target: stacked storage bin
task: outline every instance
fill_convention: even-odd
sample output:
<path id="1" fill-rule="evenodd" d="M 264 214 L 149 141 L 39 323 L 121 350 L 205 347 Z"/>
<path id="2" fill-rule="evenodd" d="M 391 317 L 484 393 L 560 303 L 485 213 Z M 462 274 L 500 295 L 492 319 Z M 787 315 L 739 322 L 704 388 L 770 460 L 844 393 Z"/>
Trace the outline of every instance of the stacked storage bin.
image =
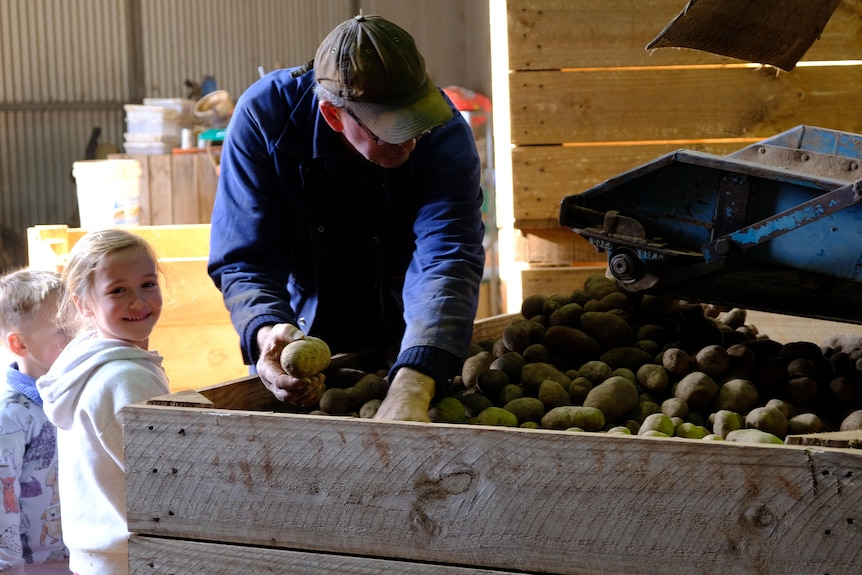
<path id="1" fill-rule="evenodd" d="M 127 154 L 157 154 L 168 153 L 175 148 L 180 147 L 180 139 L 183 128 L 190 128 L 195 125 L 193 111 L 194 101 L 185 99 L 161 99 L 145 98 L 142 105 L 125 105 L 127 129 L 124 137 L 125 141 L 124 146 Z"/>

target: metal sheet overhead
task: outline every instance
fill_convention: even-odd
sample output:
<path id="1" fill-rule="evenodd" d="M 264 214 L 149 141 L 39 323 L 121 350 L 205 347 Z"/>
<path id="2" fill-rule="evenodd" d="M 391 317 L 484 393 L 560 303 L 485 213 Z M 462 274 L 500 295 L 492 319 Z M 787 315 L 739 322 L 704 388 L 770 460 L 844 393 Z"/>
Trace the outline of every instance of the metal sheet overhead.
<path id="1" fill-rule="evenodd" d="M 646 50 L 669 47 L 694 49 L 755 63 L 769 64 L 787 71 L 791 70 L 819 36 L 841 0 L 690 0 L 681 12 L 647 45 Z"/>

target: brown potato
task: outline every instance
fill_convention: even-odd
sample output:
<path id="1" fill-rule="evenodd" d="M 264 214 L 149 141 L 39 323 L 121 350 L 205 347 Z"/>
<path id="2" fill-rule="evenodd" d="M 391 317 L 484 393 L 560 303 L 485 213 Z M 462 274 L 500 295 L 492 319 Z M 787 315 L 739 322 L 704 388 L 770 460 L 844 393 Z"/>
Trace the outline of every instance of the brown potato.
<path id="1" fill-rule="evenodd" d="M 307 336 L 305 338 L 288 343 L 281 352 L 280 359 L 281 366 L 287 374 L 297 378 L 304 378 L 313 376 L 318 374 L 328 367 L 331 361 L 331 350 L 323 340 L 315 337 Z"/>
<path id="2" fill-rule="evenodd" d="M 697 408 L 701 408 L 705 407 L 711 403 L 718 392 L 718 386 L 714 380 L 704 372 L 696 371 L 688 374 L 676 385 L 674 393 L 675 397 L 685 400 L 690 407 Z"/>
<path id="3" fill-rule="evenodd" d="M 615 422 L 620 420 L 635 408 L 639 399 L 637 388 L 631 380 L 620 376 L 612 376 L 589 391 L 584 401 L 584 406 L 599 409 L 604 415 L 606 422 Z"/>

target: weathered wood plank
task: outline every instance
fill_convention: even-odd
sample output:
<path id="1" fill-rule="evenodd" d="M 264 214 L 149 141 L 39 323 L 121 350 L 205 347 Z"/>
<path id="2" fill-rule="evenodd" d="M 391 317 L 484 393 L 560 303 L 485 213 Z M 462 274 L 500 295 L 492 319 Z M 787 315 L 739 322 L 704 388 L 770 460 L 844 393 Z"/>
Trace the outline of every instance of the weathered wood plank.
<path id="1" fill-rule="evenodd" d="M 574 262 L 587 263 L 604 263 L 607 258 L 606 254 L 598 252 L 594 246 L 587 240 L 570 229 L 560 226 L 558 222 L 549 220 L 548 223 L 555 226 L 545 228 L 533 227 L 526 229 L 521 229 L 515 236 L 515 261 L 528 263 L 532 266 L 567 266 Z"/>
<path id="2" fill-rule="evenodd" d="M 210 222 L 217 189 L 218 183 L 218 175 L 215 167 L 209 157 L 204 153 L 194 154 L 195 158 L 195 166 L 197 186 L 198 214 L 200 224 Z"/>
<path id="3" fill-rule="evenodd" d="M 686 149 L 720 155 L 725 155 L 758 140 L 758 138 L 744 141 L 722 141 L 707 143 L 692 141 L 677 141 L 662 143 L 628 143 L 601 145 L 562 146 L 558 145 L 517 147 L 512 150 L 513 204 L 516 229 L 521 227 L 522 221 L 549 219 L 558 221 L 561 201 L 564 197 L 580 193 L 613 177 L 651 161 L 667 153 L 680 149 Z"/>
<path id="4" fill-rule="evenodd" d="M 853 430 L 851 431 L 840 431 L 834 432 L 787 436 L 786 443 L 790 445 L 817 446 L 822 447 L 847 448 L 862 449 L 862 430 Z"/>
<path id="5" fill-rule="evenodd" d="M 588 0 L 508 0 L 509 63 L 512 70 L 533 70 L 569 68 L 715 64 L 735 64 L 741 61 L 695 50 L 677 49 L 660 49 L 649 52 L 645 48 L 686 5 L 686 0 L 641 0 L 637 2 L 614 0 L 599 2 Z M 803 61 L 859 59 L 858 37 L 862 32 L 859 1 L 845 0 L 834 13 L 821 35 L 804 56 Z"/>
<path id="6" fill-rule="evenodd" d="M 594 265 L 584 265 L 549 268 L 533 268 L 521 271 L 522 298 L 537 294 L 548 295 L 558 293 L 569 294 L 573 291 L 583 286 L 585 280 L 590 276 L 596 274 L 605 274 L 607 267 L 606 263 Z"/>
<path id="7" fill-rule="evenodd" d="M 278 572 L 293 575 L 379 575 L 384 574 L 417 575 L 515 575 L 514 572 L 432 564 L 427 564 L 330 554 L 308 553 L 281 549 L 242 547 L 212 543 L 155 538 L 132 535 L 129 545 L 130 575 L 168 575 L 202 573 L 209 575 L 271 575 Z"/>
<path id="8" fill-rule="evenodd" d="M 174 191 L 172 183 L 172 159 L 170 154 L 155 154 L 148 157 L 150 212 L 149 222 L 153 225 L 166 225 L 173 224 L 173 199 Z"/>
<path id="9" fill-rule="evenodd" d="M 621 142 L 731 138 L 766 138 L 801 124 L 806 124 L 858 133 L 862 130 L 862 108 L 857 86 L 862 84 L 862 66 L 825 68 L 798 68 L 790 73 L 777 73 L 770 69 L 621 70 L 586 72 L 520 72 L 510 75 L 511 121 L 512 142 L 518 145 L 545 145 L 575 142 Z"/>
<path id="10" fill-rule="evenodd" d="M 229 321 L 219 323 L 157 324 L 150 338 L 150 349 L 156 350 L 164 357 L 163 366 L 169 379 L 171 391 L 194 389 L 220 383 L 230 379 L 248 376 L 248 367 L 243 364 L 239 344 L 239 338 Z"/>
<path id="11" fill-rule="evenodd" d="M 803 573 L 857 574 L 862 567 L 858 512 L 862 507 L 862 454 L 856 451 L 572 433 L 475 426 L 436 425 L 281 414 L 189 409 L 135 405 L 123 410 L 129 527 L 139 534 L 496 569 L 576 575 L 697 573 L 707 575 L 731 572 L 768 574 Z"/>
<path id="12" fill-rule="evenodd" d="M 201 219 L 199 214 L 198 187 L 195 154 L 171 154 L 171 173 L 173 194 L 172 217 L 172 224 L 183 224 L 200 223 Z"/>

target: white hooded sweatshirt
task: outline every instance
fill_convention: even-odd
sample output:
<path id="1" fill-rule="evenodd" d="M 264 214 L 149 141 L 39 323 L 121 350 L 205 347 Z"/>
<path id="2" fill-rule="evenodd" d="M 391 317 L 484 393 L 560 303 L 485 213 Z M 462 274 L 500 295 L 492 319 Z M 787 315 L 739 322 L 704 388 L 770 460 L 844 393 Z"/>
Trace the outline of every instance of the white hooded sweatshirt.
<path id="1" fill-rule="evenodd" d="M 123 441 L 120 412 L 123 407 L 169 392 L 168 380 L 161 365 L 163 357 L 123 341 L 98 338 L 93 331 L 74 338 L 59 356 L 48 373 L 36 381 L 47 418 L 57 427 L 59 462 L 59 494 L 63 505 L 62 525 L 65 542 L 70 552 L 69 569 L 80 575 L 125 575 L 129 573 Z"/>

